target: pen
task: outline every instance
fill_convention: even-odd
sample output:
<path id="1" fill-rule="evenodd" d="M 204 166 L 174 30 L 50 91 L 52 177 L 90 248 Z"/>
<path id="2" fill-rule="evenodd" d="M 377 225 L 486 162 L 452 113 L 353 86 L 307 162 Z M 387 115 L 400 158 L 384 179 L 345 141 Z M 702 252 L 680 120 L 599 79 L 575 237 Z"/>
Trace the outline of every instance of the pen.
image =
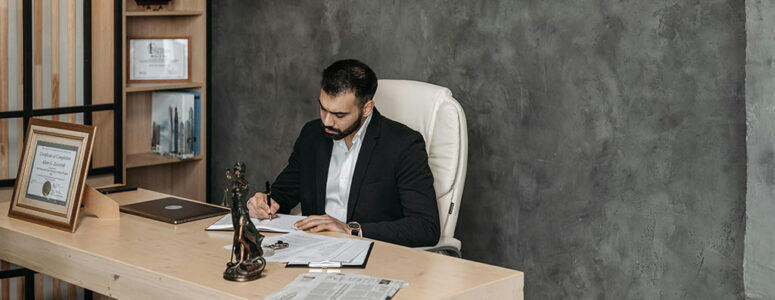
<path id="1" fill-rule="evenodd" d="M 343 267 L 341 262 L 321 261 L 322 262 L 310 262 L 306 265 L 311 268 L 339 268 Z"/>
<path id="2" fill-rule="evenodd" d="M 267 205 L 269 209 L 270 222 L 273 218 L 271 211 L 271 203 L 270 199 L 271 195 L 271 188 L 269 180 L 268 182 L 267 180 L 265 184 L 266 186 L 265 193 L 267 197 L 266 200 Z"/>

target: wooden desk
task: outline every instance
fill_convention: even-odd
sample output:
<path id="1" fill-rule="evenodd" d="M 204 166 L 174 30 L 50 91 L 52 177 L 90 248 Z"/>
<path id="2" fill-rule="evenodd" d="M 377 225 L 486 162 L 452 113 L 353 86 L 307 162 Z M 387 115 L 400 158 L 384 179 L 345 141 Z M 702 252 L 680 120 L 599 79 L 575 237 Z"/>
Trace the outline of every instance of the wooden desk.
<path id="1" fill-rule="evenodd" d="M 177 225 L 164 223 L 122 213 L 120 220 L 101 220 L 85 211 L 81 214 L 77 231 L 73 234 L 7 217 L 9 202 L 0 203 L 0 260 L 8 261 L 111 297 L 131 299 L 163 299 L 262 298 L 290 283 L 297 275 L 309 271 L 304 268 L 284 268 L 284 264 L 269 262 L 261 278 L 252 282 L 240 283 L 227 281 L 221 278 L 231 253 L 223 247 L 232 243 L 232 232 L 214 232 L 202 230 L 215 221 L 218 217 Z M 395 299 L 425 299 L 448 298 L 471 299 L 522 299 L 524 274 L 521 272 L 382 242 L 376 240 L 366 269 L 343 269 L 344 272 L 404 280 L 410 284 L 397 293 Z M 121 204 L 126 204 L 158 198 L 166 195 L 142 189 L 137 191 L 109 195 Z"/>

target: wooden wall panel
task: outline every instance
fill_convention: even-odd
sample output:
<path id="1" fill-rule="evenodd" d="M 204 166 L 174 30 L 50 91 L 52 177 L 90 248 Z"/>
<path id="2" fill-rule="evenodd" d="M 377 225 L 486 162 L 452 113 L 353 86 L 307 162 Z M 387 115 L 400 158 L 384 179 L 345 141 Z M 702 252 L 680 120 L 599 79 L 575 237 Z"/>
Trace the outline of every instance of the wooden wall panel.
<path id="1" fill-rule="evenodd" d="M 8 119 L 0 119 L 0 179 L 4 179 L 9 178 L 10 168 L 12 168 L 10 161 L 11 161 L 9 153 L 9 144 L 8 123 Z"/>
<path id="2" fill-rule="evenodd" d="M 114 111 L 101 111 L 93 113 L 93 125 L 97 127 L 94 145 L 92 165 L 95 168 L 110 166 L 114 166 Z"/>
<path id="3" fill-rule="evenodd" d="M 75 0 L 68 0 L 67 5 L 68 14 L 67 23 L 67 47 L 68 59 L 67 63 L 68 69 L 67 83 L 68 89 L 68 106 L 76 106 L 76 90 L 83 87 L 76 87 L 76 46 L 75 48 L 76 40 L 76 17 L 75 19 L 76 4 Z M 67 121 L 73 123 L 77 120 L 74 115 L 68 118 Z"/>
<path id="4" fill-rule="evenodd" d="M 39 273 L 36 273 L 34 277 L 34 284 L 35 288 L 34 291 L 35 299 L 43 299 L 43 275 Z"/>
<path id="5" fill-rule="evenodd" d="M 85 0 L 33 0 L 33 15 L 33 105 L 34 109 L 83 105 L 84 73 L 82 69 L 83 59 L 83 48 L 78 43 L 83 37 L 78 31 L 84 26 L 83 13 L 83 5 Z M 112 90 L 112 77 L 102 76 L 112 74 L 112 64 L 107 69 L 102 61 L 112 62 L 112 33 L 109 39 L 104 35 L 98 35 L 92 41 L 92 45 L 98 46 L 91 50 L 98 56 L 110 55 L 109 60 L 92 61 L 92 82 L 97 82 L 99 87 L 107 86 Z M 103 33 L 106 27 L 112 30 L 113 26 L 113 12 L 104 10 L 105 4 L 112 6 L 112 1 L 95 1 L 98 10 L 93 12 L 92 17 L 96 16 L 102 19 L 96 22 L 92 19 L 93 28 Z M 69 116 L 55 115 L 49 119 L 73 122 L 79 121 Z M 112 95 L 106 100 L 98 95 L 95 104 L 112 102 Z"/>
<path id="6" fill-rule="evenodd" d="M 189 162 L 137 168 L 127 169 L 127 184 L 138 186 L 160 192 L 175 195 L 193 200 L 206 201 L 206 187 L 201 182 L 198 174 L 202 174 L 206 164 L 205 160 L 199 160 Z M 215 200 L 220 201 L 220 199 Z"/>
<path id="7" fill-rule="evenodd" d="M 10 299 L 10 279 L 4 279 L 0 280 L 0 285 L 2 285 L 0 288 L 0 299 Z M 3 271 L 10 270 L 10 265 L 9 263 L 4 261 L 0 261 L 0 271 Z"/>
<path id="8" fill-rule="evenodd" d="M 114 103 L 114 54 L 114 1 L 92 1 L 92 71 L 92 103 L 97 104 Z"/>
<path id="9" fill-rule="evenodd" d="M 43 107 L 42 92 L 42 82 L 43 78 L 42 73 L 42 51 L 42 34 L 43 36 L 42 27 L 42 0 L 33 0 L 33 47 L 32 51 L 33 55 L 33 100 L 35 108 Z"/>
<path id="10" fill-rule="evenodd" d="M 75 67 L 77 60 L 76 30 L 80 21 L 76 17 L 77 8 L 82 9 L 82 0 L 64 0 L 60 1 L 40 0 L 32 0 L 34 22 L 33 27 L 34 107 L 41 108 L 46 98 L 51 97 L 52 107 L 71 106 L 77 105 L 76 92 L 84 87 L 78 85 Z M 114 34 L 113 1 L 93 1 L 92 6 L 92 92 L 94 104 L 112 103 L 114 99 L 113 62 Z M 99 128 L 94 150 L 94 167 L 112 166 L 114 153 L 113 129 L 113 111 L 94 113 L 93 121 Z M 9 140 L 17 136 L 20 148 L 24 138 L 22 120 L 18 119 L 17 131 L 9 135 L 9 123 L 16 120 L 0 119 L 0 178 L 14 177 L 18 163 L 18 159 L 9 155 L 20 151 L 9 151 Z M 8 40 L 8 18 L 0 18 L 0 61 L 7 61 L 8 47 L 16 47 L 18 61 L 16 78 L 23 79 L 23 45 L 20 41 L 15 44 Z M 0 68 L 0 111 L 9 110 L 7 68 Z M 46 34 L 46 41 L 50 40 L 51 62 L 52 66 L 44 66 L 43 47 L 43 28 L 46 23 L 52 34 Z M 18 20 L 16 20 L 16 35 L 23 37 L 22 7 L 25 0 L 9 0 L 14 2 Z M 42 69 L 51 67 L 52 91 L 43 96 Z M 55 116 L 46 118 L 72 122 L 83 119 L 83 114 L 70 114 L 62 116 Z M 9 14 L 9 1 L 0 1 L 0 9 L 3 15 Z M 18 79 L 17 89 L 23 92 L 23 81 Z M 19 106 L 23 101 L 23 95 L 19 92 L 18 99 Z M 67 93 L 57 91 L 67 86 Z M 51 22 L 44 22 L 44 18 L 51 18 Z M 43 6 L 50 5 L 50 11 Z M 60 58 L 59 49 L 64 52 Z M 59 82 L 60 78 L 66 81 Z"/>
<path id="11" fill-rule="evenodd" d="M 127 94 L 125 108 L 126 106 L 125 133 L 126 131 L 125 141 L 132 141 L 125 143 L 125 147 L 126 154 L 147 153 L 151 152 L 152 103 L 151 98 L 151 93 L 147 92 L 131 93 Z"/>
<path id="12" fill-rule="evenodd" d="M 20 278 L 17 278 L 15 279 L 16 283 L 16 289 L 17 297 L 15 297 L 19 300 L 22 300 L 26 298 L 25 289 L 24 290 L 25 285 L 24 284 L 24 280 Z"/>
<path id="13" fill-rule="evenodd" d="M 50 1 L 50 22 L 51 26 L 50 33 L 50 42 L 51 64 L 52 65 L 44 67 L 50 67 L 51 77 L 51 107 L 54 108 L 59 107 L 59 51 L 59 8 L 60 1 L 56 0 L 54 1 Z M 59 115 L 55 115 L 51 118 L 56 121 L 59 121 Z"/>
<path id="14" fill-rule="evenodd" d="M 53 299 L 57 300 L 62 299 L 62 295 L 61 291 L 62 287 L 62 282 L 59 280 L 55 278 L 52 278 L 52 283 Z"/>
<path id="15" fill-rule="evenodd" d="M 0 1 L 0 37 L 0 66 L 4 66 L 0 69 L 0 111 L 21 110 L 22 94 L 19 92 L 15 99 L 11 99 L 13 90 L 22 91 L 22 61 L 23 55 L 21 39 L 22 16 L 21 9 L 21 0 L 10 0 L 14 2 Z M 0 119 L 0 179 L 14 177 L 17 166 L 17 160 L 15 155 L 18 151 L 15 147 L 18 138 L 16 130 L 12 132 L 13 128 L 20 128 L 18 124 L 22 124 L 21 119 Z M 17 63 L 13 65 L 11 50 L 16 53 Z M 10 24 L 12 15 L 16 19 L 14 24 Z M 5 66 L 13 66 L 14 71 Z M 8 73 L 12 71 L 16 74 Z"/>
<path id="16" fill-rule="evenodd" d="M 87 184 L 93 187 L 98 187 L 115 184 L 114 183 L 114 176 L 111 174 L 106 174 L 102 175 L 98 175 L 90 176 L 87 179 Z"/>
<path id="17" fill-rule="evenodd" d="M 24 123 L 22 117 L 14 120 L 8 120 L 9 126 L 12 122 L 16 122 L 16 131 L 14 144 L 16 149 L 8 152 L 13 155 L 9 155 L 9 177 L 16 177 L 18 169 L 19 162 L 21 159 L 23 144 L 25 140 L 24 131 Z M 10 130 L 9 133 L 10 136 Z"/>
<path id="18" fill-rule="evenodd" d="M 8 119 L 0 119 L 0 178 L 8 178 L 9 168 L 9 150 Z M 8 61 L 8 48 L 9 44 L 8 37 L 8 1 L 0 1 L 0 61 L 4 67 Z M 0 68 L 0 111 L 7 111 L 9 106 L 8 75 L 8 68 Z"/>
<path id="19" fill-rule="evenodd" d="M 91 47 L 92 57 L 92 104 L 114 103 L 114 16 L 114 1 L 92 1 L 92 43 Z M 114 166 L 114 111 L 93 112 L 93 124 L 98 127 L 94 145 L 93 156 L 93 167 Z"/>
<path id="20" fill-rule="evenodd" d="M 16 35 L 19 40 L 16 44 L 17 50 L 17 92 L 18 90 L 17 100 L 20 108 L 23 101 L 23 68 L 23 60 L 24 56 L 29 54 L 24 53 L 23 44 L 21 41 L 21 37 L 23 37 L 23 0 L 17 0 L 17 13 L 16 18 L 17 22 L 16 27 Z"/>

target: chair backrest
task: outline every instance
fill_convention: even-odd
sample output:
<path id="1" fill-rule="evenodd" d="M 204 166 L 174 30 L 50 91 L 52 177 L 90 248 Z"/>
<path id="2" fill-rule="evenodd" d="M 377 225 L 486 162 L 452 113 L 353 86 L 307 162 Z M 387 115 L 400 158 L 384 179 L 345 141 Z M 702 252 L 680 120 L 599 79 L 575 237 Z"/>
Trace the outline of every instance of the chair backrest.
<path id="1" fill-rule="evenodd" d="M 451 91 L 447 88 L 423 82 L 404 80 L 379 80 L 378 87 L 374 99 L 376 108 L 386 117 L 404 124 L 422 134 L 426 143 L 426 147 L 429 157 L 429 164 L 434 177 L 434 184 L 439 210 L 441 237 L 453 238 L 454 234 L 465 180 L 467 164 L 468 141 L 466 119 L 461 106 L 452 96 Z"/>

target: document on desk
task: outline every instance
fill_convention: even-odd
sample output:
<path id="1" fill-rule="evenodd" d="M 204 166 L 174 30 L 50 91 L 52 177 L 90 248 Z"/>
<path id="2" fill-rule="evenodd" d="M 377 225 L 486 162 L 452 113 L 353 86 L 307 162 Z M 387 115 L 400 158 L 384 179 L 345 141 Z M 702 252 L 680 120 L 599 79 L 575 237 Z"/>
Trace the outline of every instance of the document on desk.
<path id="1" fill-rule="evenodd" d="M 308 299 L 329 299 L 333 300 L 338 299 L 389 299 L 393 297 L 399 289 L 407 286 L 408 284 L 400 280 L 380 278 L 354 274 L 338 273 L 306 273 L 300 275 L 292 282 L 283 288 L 269 295 L 266 299 L 281 299 L 285 300 Z"/>
<path id="2" fill-rule="evenodd" d="M 293 225 L 297 222 L 307 217 L 303 216 L 291 215 L 283 214 L 278 214 L 272 219 L 267 219 L 261 220 L 254 218 L 250 219 L 259 231 L 285 233 L 299 230 Z M 205 229 L 208 231 L 232 231 L 233 229 L 231 214 L 227 214 Z"/>
<path id="3" fill-rule="evenodd" d="M 279 241 L 289 244 L 287 248 L 274 250 L 274 255 L 263 257 L 270 262 L 286 262 L 288 267 L 328 267 L 332 268 L 345 267 L 356 267 L 360 268 L 365 267 L 373 242 L 354 238 L 338 238 L 308 233 L 301 231 L 294 231 L 287 234 L 264 238 L 261 246 L 266 247 Z M 228 245 L 223 248 L 231 249 L 231 245 Z"/>

